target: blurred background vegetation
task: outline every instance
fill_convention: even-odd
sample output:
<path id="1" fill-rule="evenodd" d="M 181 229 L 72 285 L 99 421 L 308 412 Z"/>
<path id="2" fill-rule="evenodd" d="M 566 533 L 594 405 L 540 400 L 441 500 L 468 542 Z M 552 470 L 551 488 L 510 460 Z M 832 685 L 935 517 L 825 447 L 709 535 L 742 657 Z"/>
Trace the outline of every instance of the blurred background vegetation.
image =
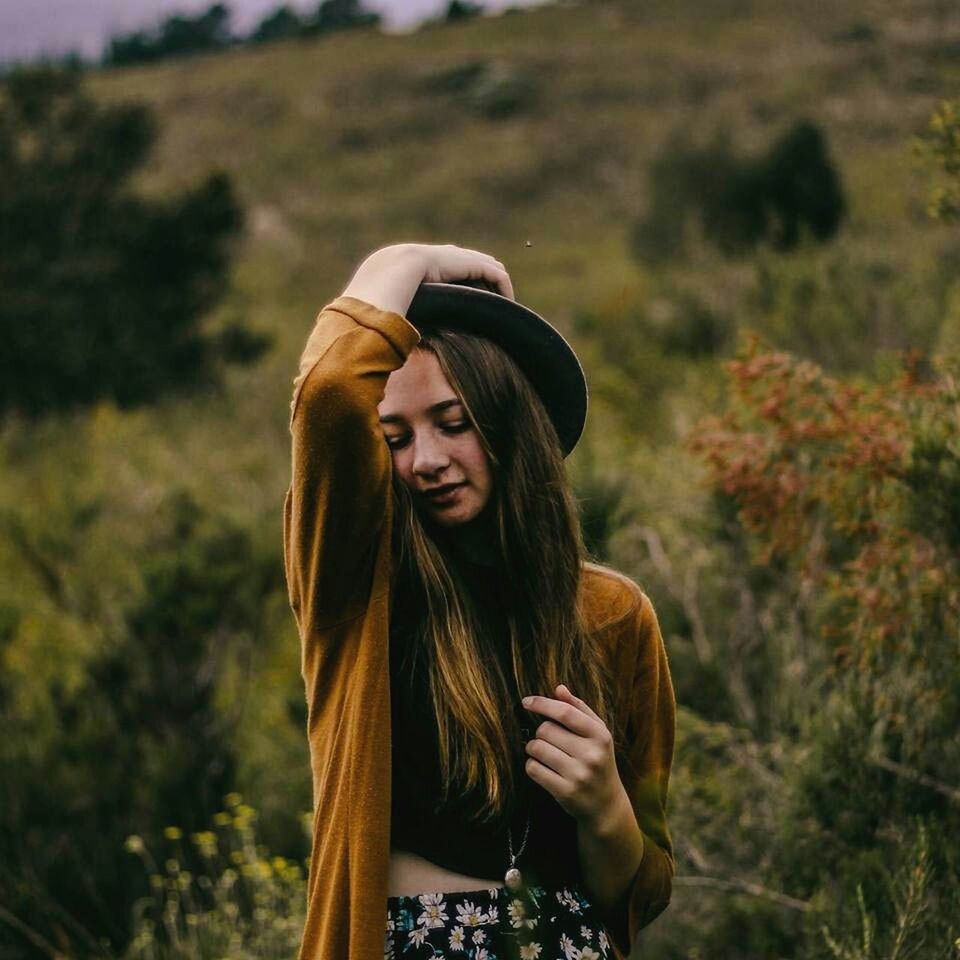
<path id="1" fill-rule="evenodd" d="M 470 3 L 407 36 L 384 35 L 358 4 L 322 4 L 311 17 L 278 8 L 245 43 L 224 42 L 226 7 L 112 44 L 101 68 L 16 68 L 0 80 L 0 717 L 0 954 L 4 957 L 277 958 L 295 954 L 302 917 L 311 800 L 299 647 L 283 580 L 280 507 L 289 478 L 288 404 L 298 357 L 318 308 L 336 296 L 365 254 L 391 241 L 452 242 L 492 252 L 509 266 L 517 294 L 573 338 L 592 385 L 587 432 L 569 462 L 593 554 L 639 580 L 658 607 L 681 705 L 670 809 L 679 867 L 672 907 L 642 935 L 635 955 L 692 960 L 956 960 L 960 955 L 960 369 L 960 14 L 940 0 L 824 4 L 605 0 L 477 17 Z"/>

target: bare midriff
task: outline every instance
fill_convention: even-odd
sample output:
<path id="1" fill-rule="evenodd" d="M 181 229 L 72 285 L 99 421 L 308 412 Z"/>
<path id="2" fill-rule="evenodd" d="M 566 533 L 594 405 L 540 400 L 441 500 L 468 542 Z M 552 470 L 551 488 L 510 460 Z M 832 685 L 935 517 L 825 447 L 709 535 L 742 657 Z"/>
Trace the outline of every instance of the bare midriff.
<path id="1" fill-rule="evenodd" d="M 388 897 L 409 896 L 429 892 L 437 892 L 450 893 L 493 888 L 505 886 L 503 879 L 497 880 L 472 877 L 450 871 L 435 864 L 414 853 L 393 848 L 391 852 L 388 886 Z"/>

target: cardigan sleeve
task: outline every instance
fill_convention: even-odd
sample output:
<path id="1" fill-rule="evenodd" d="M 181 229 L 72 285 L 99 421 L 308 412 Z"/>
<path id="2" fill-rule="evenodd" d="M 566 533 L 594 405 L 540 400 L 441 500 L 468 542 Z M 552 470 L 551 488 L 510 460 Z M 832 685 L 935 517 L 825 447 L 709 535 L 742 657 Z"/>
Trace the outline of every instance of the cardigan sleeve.
<path id="1" fill-rule="evenodd" d="M 400 367 L 420 338 L 416 329 L 400 314 L 389 312 L 352 297 L 338 297 L 320 311 L 301 356 L 291 402 L 292 474 L 284 505 L 284 562 L 290 602 L 302 637 L 362 614 L 370 602 L 376 556 L 390 492 L 391 460 L 376 413 L 390 372 Z"/>
<path id="2" fill-rule="evenodd" d="M 635 615 L 637 654 L 627 726 L 627 755 L 623 780 L 644 839 L 644 853 L 637 871 L 606 926 L 616 951 L 623 957 L 629 956 L 640 930 L 655 919 L 667 906 L 670 900 L 675 866 L 672 841 L 666 819 L 668 785 L 674 745 L 676 704 L 666 651 L 655 612 L 650 600 L 643 593 Z"/>

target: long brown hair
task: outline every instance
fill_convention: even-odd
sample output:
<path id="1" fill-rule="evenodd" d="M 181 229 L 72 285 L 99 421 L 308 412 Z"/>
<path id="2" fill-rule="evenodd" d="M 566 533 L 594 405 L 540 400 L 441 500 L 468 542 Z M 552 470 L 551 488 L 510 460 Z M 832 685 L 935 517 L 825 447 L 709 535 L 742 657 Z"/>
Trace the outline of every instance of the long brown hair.
<path id="1" fill-rule="evenodd" d="M 582 564 L 587 558 L 576 503 L 565 469 L 563 454 L 553 424 L 532 384 L 506 352 L 491 340 L 448 329 L 423 330 L 417 348 L 434 354 L 446 378 L 463 403 L 492 466 L 493 488 L 487 508 L 494 523 L 508 617 L 513 678 L 508 677 L 485 637 L 483 612 L 477 608 L 441 533 L 420 512 L 404 482 L 393 472 L 395 501 L 394 542 L 395 572 L 394 591 L 412 591 L 422 612 L 413 635 L 417 655 L 424 655 L 438 734 L 443 800 L 455 783 L 466 793 L 483 786 L 486 797 L 476 819 L 491 820 L 507 812 L 515 795 L 518 757 L 524 754 L 515 691 L 552 696 L 562 681 L 595 710 L 614 735 L 612 681 L 595 638 L 585 628 L 579 597 Z M 533 726 L 545 718 L 533 714 Z"/>

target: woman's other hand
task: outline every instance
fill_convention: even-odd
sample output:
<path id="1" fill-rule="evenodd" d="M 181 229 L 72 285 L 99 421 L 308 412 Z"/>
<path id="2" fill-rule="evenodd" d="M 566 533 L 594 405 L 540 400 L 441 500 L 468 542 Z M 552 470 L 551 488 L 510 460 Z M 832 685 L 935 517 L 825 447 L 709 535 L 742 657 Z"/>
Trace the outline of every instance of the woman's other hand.
<path id="1" fill-rule="evenodd" d="M 550 793 L 565 811 L 591 832 L 605 834 L 609 824 L 621 817 L 623 811 L 630 808 L 630 800 L 619 774 L 612 735 L 598 714 L 584 701 L 574 696 L 564 684 L 556 687 L 557 698 L 535 696 L 524 698 L 523 705 L 527 710 L 551 718 L 539 724 L 535 736 L 526 743 L 527 760 L 525 768 L 528 776 Z"/>
<path id="2" fill-rule="evenodd" d="M 369 255 L 357 270 L 342 294 L 360 299 L 381 309 L 405 315 L 421 282 L 454 282 L 466 279 L 484 280 L 502 295 L 514 300 L 511 280 L 502 262 L 488 254 L 450 244 L 435 245 L 406 243 L 383 247 Z"/>

